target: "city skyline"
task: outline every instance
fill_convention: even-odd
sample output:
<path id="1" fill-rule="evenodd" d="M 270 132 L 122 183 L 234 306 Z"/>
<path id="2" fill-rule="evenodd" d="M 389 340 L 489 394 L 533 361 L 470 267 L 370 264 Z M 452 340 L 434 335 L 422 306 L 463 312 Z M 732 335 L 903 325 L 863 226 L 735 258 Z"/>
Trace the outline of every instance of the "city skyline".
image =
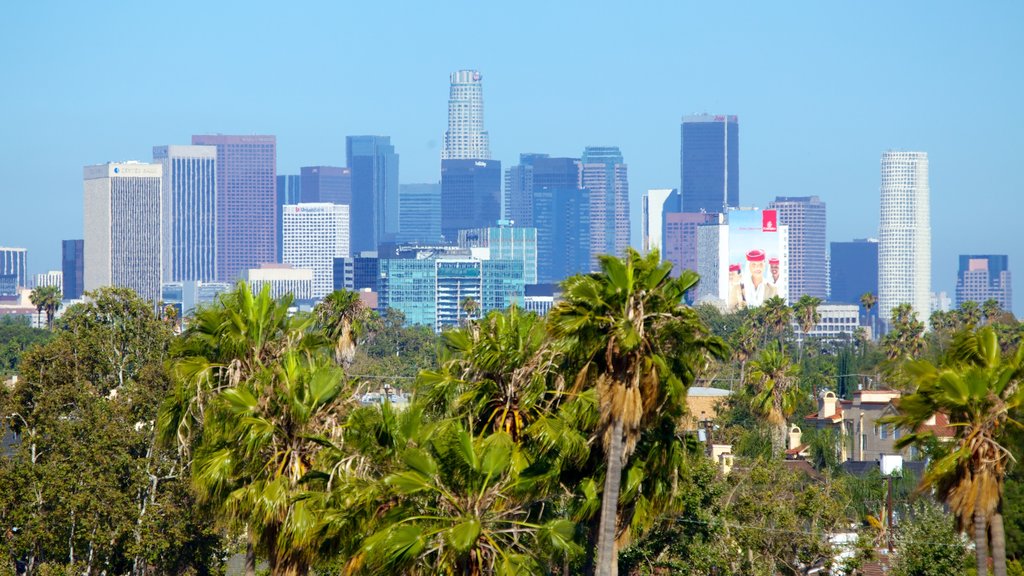
<path id="1" fill-rule="evenodd" d="M 566 49 L 565 41 L 504 56 L 510 37 L 505 22 L 463 26 L 471 51 L 447 53 L 443 43 L 427 41 L 441 16 L 424 15 L 419 7 L 396 17 L 396 28 L 411 37 L 379 49 L 388 61 L 421 46 L 422 65 L 368 71 L 361 63 L 319 94 L 254 93 L 244 79 L 273 55 L 265 47 L 233 58 L 218 73 L 184 70 L 185 57 L 167 64 L 182 81 L 169 84 L 156 105 L 140 90 L 165 85 L 168 75 L 111 80 L 122 92 L 94 87 L 97 80 L 81 74 L 94 61 L 116 62 L 120 69 L 155 60 L 153 45 L 221 26 L 228 41 L 268 26 L 216 6 L 205 23 L 163 14 L 158 27 L 126 31 L 118 42 L 101 41 L 77 53 L 51 46 L 1 64 L 0 71 L 19 89 L 0 96 L 0 109 L 10 137 L 3 145 L 0 166 L 8 175 L 0 190 L 10 213 L 24 213 L 44 203 L 53 226 L 35 227 L 28 218 L 6 221 L 0 244 L 29 247 L 31 273 L 60 267 L 60 239 L 82 237 L 78 191 L 81 166 L 119 159 L 145 160 L 153 144 L 186 141 L 190 133 L 276 134 L 280 140 L 277 174 L 295 174 L 301 166 L 343 164 L 345 134 L 387 134 L 403 156 L 401 183 L 437 181 L 449 73 L 464 68 L 479 70 L 487 79 L 487 126 L 493 159 L 512 165 L 520 153 L 535 151 L 571 157 L 586 145 L 618 145 L 630 166 L 632 244 L 639 247 L 640 197 L 645 189 L 677 187 L 680 119 L 690 113 L 726 111 L 743 122 L 741 204 L 765 207 L 774 196 L 819 195 L 830 207 L 829 241 L 878 235 L 878 154 L 890 149 L 927 151 L 932 163 L 933 290 L 954 293 L 958 253 L 1007 253 L 1014 262 L 1023 256 L 1012 235 L 1013 211 L 1000 210 L 1022 187 L 1022 176 L 1012 169 L 1013 141 L 1024 129 L 1024 117 L 1012 98 L 1021 80 L 999 72 L 1010 67 L 1023 42 L 1014 32 L 1023 12 L 1017 5 L 961 10 L 939 5 L 924 12 L 914 4 L 893 7 L 893 17 L 879 23 L 863 6 L 771 10 L 753 5 L 742 18 L 724 18 L 674 44 L 667 33 L 680 11 L 706 16 L 709 9 L 694 7 L 630 7 L 622 18 L 644 28 L 643 41 L 603 47 L 574 70 L 537 61 L 538 54 Z M 43 19 L 36 8 L 20 5 L 0 27 L 0 43 L 10 51 L 45 45 L 54 33 L 75 38 L 100 16 L 78 6 Z M 577 87 L 614 65 L 645 81 L 644 102 L 637 106 L 634 82 L 584 94 Z M 708 45 L 726 31 L 742 40 L 721 49 L 714 63 L 686 60 L 685 55 Z M 984 22 L 986 31 L 951 47 L 942 40 L 954 32 Z M 979 109 L 999 122 L 952 122 L 951 113 Z M 287 56 L 298 75 L 324 59 L 298 53 Z M 383 19 L 382 8 L 357 7 L 346 20 Z M 912 70 L 886 65 L 893 53 L 915 54 Z M 365 33 L 354 26 L 351 40 L 325 40 L 328 54 L 336 43 L 357 46 Z M 593 25 L 596 18 L 561 5 L 553 16 L 571 13 Z M 534 31 L 543 32 L 551 23 L 528 21 Z M 805 49 L 823 39 L 831 40 L 813 54 Z M 458 24 L 478 19 L 446 13 Z M 106 14 L 115 25 L 130 14 Z M 65 102 L 71 84 L 81 97 Z M 348 89 L 356 78 L 370 90 Z M 686 75 L 671 73 L 685 60 Z M 508 13 L 519 24 L 526 16 Z M 778 36 L 787 26 L 796 34 Z"/>

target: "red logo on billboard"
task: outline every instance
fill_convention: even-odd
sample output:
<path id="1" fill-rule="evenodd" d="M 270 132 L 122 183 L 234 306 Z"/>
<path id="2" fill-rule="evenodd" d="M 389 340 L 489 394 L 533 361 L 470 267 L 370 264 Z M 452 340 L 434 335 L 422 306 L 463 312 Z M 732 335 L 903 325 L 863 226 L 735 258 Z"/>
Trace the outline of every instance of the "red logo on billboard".
<path id="1" fill-rule="evenodd" d="M 777 232 L 777 211 L 773 209 L 771 210 L 762 210 L 762 232 Z"/>

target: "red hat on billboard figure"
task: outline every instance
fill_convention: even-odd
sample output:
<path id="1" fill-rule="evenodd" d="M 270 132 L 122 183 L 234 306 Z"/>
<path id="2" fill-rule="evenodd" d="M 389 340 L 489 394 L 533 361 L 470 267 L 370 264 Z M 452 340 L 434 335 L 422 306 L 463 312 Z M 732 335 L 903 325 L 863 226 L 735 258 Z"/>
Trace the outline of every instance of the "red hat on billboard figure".
<path id="1" fill-rule="evenodd" d="M 774 257 L 769 259 L 769 265 L 774 266 L 779 265 L 780 261 L 779 258 Z"/>
<path id="2" fill-rule="evenodd" d="M 731 264 L 729 267 L 729 272 L 740 272 L 742 267 L 738 264 Z"/>
<path id="3" fill-rule="evenodd" d="M 746 258 L 748 262 L 763 262 L 765 259 L 765 252 L 759 249 L 755 249 L 747 252 Z"/>

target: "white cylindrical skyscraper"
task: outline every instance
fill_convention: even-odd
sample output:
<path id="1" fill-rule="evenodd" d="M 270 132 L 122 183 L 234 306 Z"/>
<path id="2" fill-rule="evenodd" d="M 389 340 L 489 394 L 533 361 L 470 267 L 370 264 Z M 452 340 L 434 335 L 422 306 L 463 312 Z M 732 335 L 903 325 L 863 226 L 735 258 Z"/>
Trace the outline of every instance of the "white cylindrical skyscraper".
<path id="1" fill-rule="evenodd" d="M 930 315 L 931 245 L 929 172 L 927 152 L 889 152 L 883 153 L 881 161 L 881 206 L 880 215 L 878 313 L 883 321 L 888 322 L 893 308 L 905 303 L 911 305 L 919 320 L 927 324 Z"/>
<path id="2" fill-rule="evenodd" d="M 462 70 L 451 74 L 451 82 L 449 104 L 448 129 L 445 134 L 441 159 L 490 159 L 489 136 L 484 127 L 484 112 L 482 92 L 482 76 L 477 70 Z"/>

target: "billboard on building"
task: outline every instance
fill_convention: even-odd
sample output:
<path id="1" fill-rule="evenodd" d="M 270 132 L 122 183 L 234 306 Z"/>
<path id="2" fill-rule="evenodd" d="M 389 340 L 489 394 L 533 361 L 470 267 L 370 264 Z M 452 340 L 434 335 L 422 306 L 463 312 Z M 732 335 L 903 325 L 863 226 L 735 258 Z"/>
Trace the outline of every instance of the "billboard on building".
<path id="1" fill-rule="evenodd" d="M 776 210 L 732 210 L 728 215 L 727 262 L 722 266 L 727 269 L 726 293 L 720 295 L 730 310 L 759 306 L 772 296 L 779 296 L 788 302 L 788 272 L 789 266 L 785 229 L 780 230 Z"/>

